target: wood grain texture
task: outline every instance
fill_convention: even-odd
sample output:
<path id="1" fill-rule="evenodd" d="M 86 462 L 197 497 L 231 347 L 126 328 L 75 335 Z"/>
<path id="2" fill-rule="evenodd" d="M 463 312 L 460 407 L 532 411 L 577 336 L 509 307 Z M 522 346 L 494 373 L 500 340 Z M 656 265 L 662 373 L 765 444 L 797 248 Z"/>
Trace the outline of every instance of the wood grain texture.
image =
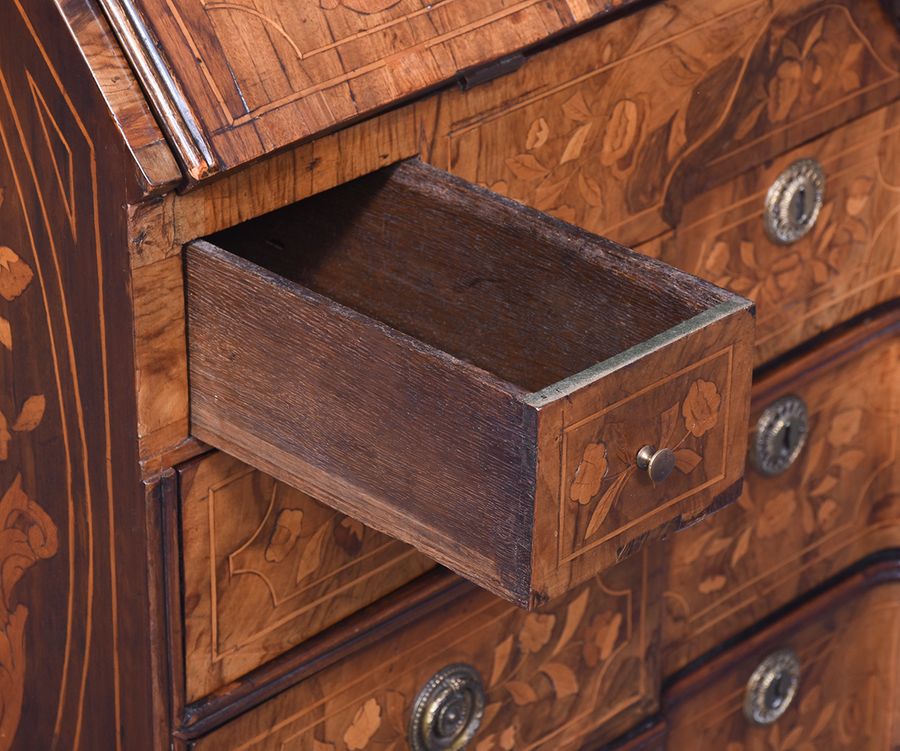
<path id="1" fill-rule="evenodd" d="M 668 3 L 651 6 L 534 55 L 519 71 L 465 92 L 448 90 L 280 153 L 220 179 L 132 211 L 130 256 L 136 268 L 179 254 L 183 244 L 279 208 L 413 155 L 462 177 L 628 245 L 644 243 L 677 227 L 697 196 L 722 197 L 715 211 L 729 203 L 728 193 L 710 190 L 813 138 L 896 99 L 900 91 L 898 40 L 875 1 L 827 3 L 802 0 L 718 0 L 712 4 Z M 155 352 L 155 340 L 136 339 L 142 368 L 180 373 L 172 384 L 186 404 L 186 346 Z M 149 466 L 157 466 L 159 453 L 184 440 L 185 411 L 153 435 L 142 439 L 142 454 Z M 821 313 L 822 324 L 839 311 L 859 310 L 875 294 L 868 290 Z M 781 87 L 776 72 L 795 70 L 802 56 L 804 73 L 794 86 Z M 159 309 L 170 310 L 169 330 L 184 327 L 175 296 Z M 138 392 L 142 413 L 153 415 L 154 383 Z M 811 317 L 804 330 L 816 330 L 816 317 Z M 666 85 L 660 87 L 658 71 L 665 71 Z M 656 245 L 642 246 L 649 253 L 659 252 Z M 687 261 L 683 268 L 705 272 Z M 777 349 L 777 336 L 766 351 Z"/>
<path id="2" fill-rule="evenodd" d="M 186 94 L 189 117 L 205 130 L 216 166 L 229 169 L 417 93 L 465 68 L 493 60 L 583 20 L 628 3 L 567 2 L 476 5 L 466 0 L 448 0 L 425 10 L 402 1 L 367 9 L 327 3 L 303 16 L 281 0 L 271 0 L 257 7 L 166 3 L 162 0 L 117 0 L 111 5 L 129 10 L 159 39 L 174 74 L 174 87 Z M 760 134 L 769 133 L 777 154 L 793 139 L 824 131 L 820 111 L 817 124 L 812 111 L 823 106 L 832 126 L 847 119 L 847 97 L 859 113 L 886 99 L 867 84 L 897 77 L 896 45 L 875 0 L 837 5 L 812 0 L 719 0 L 696 10 L 672 4 L 603 28 L 602 44 L 580 59 L 589 78 L 604 79 L 609 92 L 621 91 L 623 98 L 608 105 L 616 125 L 605 138 L 603 172 L 617 160 L 620 175 L 642 165 L 628 152 L 639 143 L 666 158 L 671 175 L 685 156 L 697 157 L 679 182 L 729 176 L 745 157 L 741 151 L 759 149 Z M 660 39 L 708 22 L 721 15 L 728 31 L 697 28 L 692 38 L 680 42 L 663 57 L 667 88 L 653 87 L 655 66 L 633 67 L 626 61 L 638 52 L 657 47 Z M 677 92 L 693 102 L 690 120 L 664 116 Z M 858 55 L 862 34 L 886 43 Z M 574 130 L 602 116 L 602 106 L 592 114 L 590 106 Z M 734 141 L 737 161 L 722 158 L 721 145 Z M 585 131 L 574 137 L 582 143 L 599 140 L 602 127 L 588 139 Z M 562 174 L 545 181 L 545 200 L 550 183 L 558 194 Z M 617 78 L 629 66 L 639 77 Z M 714 158 L 714 169 L 696 170 Z M 724 88 L 730 95 L 711 99 Z M 603 66 L 594 65 L 599 49 Z M 696 144 L 712 136 L 716 143 Z M 758 33 L 762 23 L 769 34 Z"/>
<path id="3" fill-rule="evenodd" d="M 194 120 L 204 130 L 215 168 L 230 169 L 300 140 L 344 124 L 453 78 L 458 72 L 494 60 L 590 18 L 627 4 L 634 0 L 531 0 L 509 1 L 445 0 L 426 6 L 410 0 L 328 0 L 300 5 L 284 0 L 265 0 L 252 7 L 228 3 L 204 3 L 194 0 L 176 4 L 162 0 L 107 0 L 112 15 L 127 14 L 138 17 L 137 25 L 145 24 L 165 55 L 144 79 L 172 77 L 174 89 L 186 98 L 185 120 Z M 151 55 L 156 52 L 152 38 L 141 42 Z M 182 146 L 189 147 L 195 139 L 184 137 Z M 190 147 L 183 156 L 191 163 Z"/>
<path id="4" fill-rule="evenodd" d="M 449 608 L 424 618 L 401 633 L 325 670 L 193 744 L 193 749 L 333 749 L 337 751 L 381 751 L 405 747 L 408 718 L 414 696 L 432 674 L 449 664 L 465 661 L 480 672 L 488 694 L 482 727 L 469 747 L 478 751 L 509 749 L 579 749 L 586 736 L 602 728 L 595 740 L 605 742 L 654 711 L 657 688 L 654 666 L 655 634 L 653 624 L 659 603 L 652 559 L 642 553 L 573 592 L 554 607 L 528 614 L 483 592 L 472 593 Z"/>
<path id="5" fill-rule="evenodd" d="M 760 364 L 833 326 L 900 295 L 900 145 L 900 105 L 895 104 L 857 120 L 685 203 L 681 225 L 674 231 L 636 249 L 748 296 L 758 304 L 756 362 Z M 779 174 L 796 160 L 813 157 L 822 165 L 826 177 L 825 204 L 811 234 L 788 246 L 777 245 L 769 239 L 764 228 L 763 209 L 766 193 Z"/>
<path id="6" fill-rule="evenodd" d="M 256 668 L 433 567 L 434 563 L 411 549 L 329 509 L 305 495 L 223 454 L 215 453 L 179 469 L 181 503 L 186 699 L 190 703 Z"/>
<path id="7" fill-rule="evenodd" d="M 598 383 L 595 389 L 584 389 L 541 413 L 538 442 L 541 449 L 534 533 L 534 578 L 546 581 L 545 595 L 553 598 L 590 574 L 634 552 L 649 541 L 658 540 L 737 499 L 745 467 L 745 429 L 749 405 L 746 398 L 737 396 L 750 370 L 752 330 L 748 320 L 733 319 L 709 326 L 658 352 L 648 354 Z M 633 469 L 633 458 L 643 445 L 672 448 L 677 464 L 670 478 L 655 486 L 644 473 Z"/>
<path id="8" fill-rule="evenodd" d="M 64 22 L 68 25 L 80 48 L 78 54 L 84 57 L 95 85 L 101 93 L 118 129 L 118 140 L 122 143 L 134 165 L 133 173 L 129 172 L 129 200 L 137 200 L 172 188 L 183 179 L 181 171 L 166 141 L 146 100 L 140 84 L 124 56 L 105 17 L 94 0 L 55 0 Z"/>
<path id="9" fill-rule="evenodd" d="M 639 732 L 633 731 L 627 734 L 627 736 L 614 743 L 603 746 L 601 751 L 665 751 L 666 745 L 667 728 L 664 720 L 656 720 L 650 727 Z M 591 747 L 586 744 L 586 748 Z"/>
<path id="10" fill-rule="evenodd" d="M 192 429 L 197 436 L 293 483 L 356 519 L 399 538 L 490 589 L 524 604 L 559 594 L 624 556 L 639 537 L 713 504 L 740 482 L 752 319 L 747 302 L 661 266 L 649 266 L 641 256 L 520 207 L 413 161 L 211 238 L 253 260 L 247 261 L 204 242 L 192 245 L 187 252 Z M 687 432 L 698 438 L 717 428 L 708 442 L 683 447 L 709 453 L 660 489 L 630 483 L 608 524 L 570 523 L 576 534 L 593 538 L 576 566 L 566 565 L 577 553 L 560 548 L 544 516 L 564 518 L 599 495 L 599 487 L 570 498 L 580 462 L 559 465 L 559 446 L 567 429 L 581 423 L 578 441 L 603 439 L 621 463 L 632 462 L 640 447 L 658 439 L 657 416 L 682 398 Z M 624 423 L 621 413 L 598 422 L 597 413 L 638 394 L 629 411 L 646 419 Z M 703 426 L 690 425 L 694 410 Z"/>
<path id="11" fill-rule="evenodd" d="M 157 659 L 161 626 L 154 486 L 142 484 L 136 459 L 133 351 L 125 218 L 121 211 L 135 178 L 134 156 L 122 145 L 121 124 L 116 122 L 58 7 L 53 3 L 21 3 L 15 0 L 0 5 L 0 242 L 0 460 L 2 603 L 0 647 L 0 748 L 28 751 L 36 749 L 132 749 L 162 746 L 168 721 L 160 708 L 161 662 Z"/>
<path id="12" fill-rule="evenodd" d="M 897 0 L 881 0 L 881 3 L 885 10 L 888 16 L 893 22 L 896 27 L 900 30 L 900 2 Z"/>
<path id="13" fill-rule="evenodd" d="M 665 702 L 669 728 L 668 748 L 704 751 L 775 751 L 783 748 L 873 751 L 896 748 L 900 740 L 900 711 L 897 699 L 900 683 L 900 586 L 896 562 L 880 578 L 872 572 L 873 581 L 852 580 L 808 603 L 781 623 L 777 624 L 731 652 L 727 652 L 671 689 Z M 786 647 L 793 649 L 801 661 L 799 693 L 781 718 L 770 726 L 755 726 L 743 716 L 745 685 L 756 665 L 770 652 Z"/>
<path id="14" fill-rule="evenodd" d="M 210 151 L 209 146 L 179 86 L 172 76 L 162 54 L 140 14 L 131 2 L 115 0 L 97 0 L 114 31 L 124 53 L 141 82 L 149 102 L 153 107 L 184 167 L 186 176 L 194 181 L 218 172 L 218 166 Z"/>
<path id="15" fill-rule="evenodd" d="M 655 4 L 634 17 L 535 56 L 517 73 L 464 94 L 448 90 L 275 156 L 186 194 L 155 197 L 180 176 L 107 24 L 90 0 L 11 1 L 0 6 L 0 484 L 0 749 L 128 749 L 184 747 L 197 735 L 242 715 L 201 742 L 207 748 L 274 730 L 267 743 L 282 740 L 271 719 L 310 710 L 320 737 L 340 746 L 361 708 L 378 704 L 385 724 L 369 739 L 383 748 L 402 741 L 404 711 L 383 680 L 410 668 L 397 692 L 408 705 L 429 660 L 447 654 L 447 608 L 412 627 L 418 608 L 446 608 L 445 588 L 418 585 L 350 617 L 186 709 L 184 702 L 176 512 L 172 477 L 159 471 L 205 449 L 187 438 L 188 402 L 180 244 L 252 218 L 417 153 L 456 172 L 478 167 L 452 145 L 455 138 L 483 128 L 486 145 L 495 122 L 536 105 L 513 142 L 512 158 L 528 151 L 545 167 L 542 149 L 553 141 L 561 165 L 579 169 L 559 195 L 597 199 L 584 166 L 598 163 L 622 181 L 603 177 L 604 199 L 625 207 L 614 219 L 641 240 L 681 224 L 713 186 L 730 184 L 738 171 L 760 176 L 765 161 L 897 98 L 897 39 L 872 0 L 820 2 L 793 0 Z M 641 575 L 628 567 L 654 551 L 649 547 L 599 584 L 573 591 L 560 606 L 537 615 L 555 617 L 543 654 L 527 651 L 546 624 L 475 592 L 487 615 L 454 619 L 468 654 L 492 674 L 496 647 L 510 638 L 525 667 L 501 675 L 493 691 L 502 698 L 483 739 L 487 748 L 522 738 L 546 748 L 604 742 L 655 710 L 660 584 L 632 593 Z M 898 461 L 877 472 L 829 433 L 816 465 L 807 457 L 811 479 L 795 497 L 811 506 L 814 531 L 801 540 L 797 576 L 769 573 L 745 551 L 734 568 L 765 575 L 748 600 L 714 603 L 713 626 L 687 647 L 688 653 L 716 640 L 777 605 L 870 551 L 897 546 Z M 647 390 L 644 420 L 626 410 L 595 416 L 598 431 L 616 416 L 661 431 L 672 423 L 700 459 L 679 481 L 703 485 L 724 425 L 718 421 L 700 437 L 690 431 L 714 414 L 719 362 L 709 361 L 701 374 L 681 374 L 661 391 Z M 567 531 L 585 533 L 594 518 L 613 525 L 624 501 L 646 502 L 645 487 L 613 489 L 613 456 L 596 447 L 610 443 L 599 435 L 584 438 L 562 481 L 548 484 L 545 497 L 588 493 L 582 480 L 607 460 L 596 494 L 570 502 Z M 815 390 L 799 371 L 834 372 L 891 395 L 889 418 L 897 425 L 893 386 L 876 379 L 888 367 L 856 338 L 853 347 L 821 350 L 829 365 L 805 357 L 781 372 L 784 382 Z M 857 220 L 875 228 L 896 181 L 890 173 L 895 147 L 878 145 L 880 188 L 869 194 L 850 181 L 840 229 Z M 833 415 L 841 433 L 895 437 L 849 387 L 816 416 L 821 422 Z M 599 77 L 612 72 L 624 83 L 670 59 L 696 87 L 656 86 L 630 104 L 618 83 L 589 88 L 600 55 Z M 665 131 L 677 156 L 665 190 L 656 188 L 648 214 L 629 160 L 653 160 Z M 359 649 L 388 634 L 389 663 L 370 657 L 373 672 L 359 695 L 341 694 L 326 714 L 321 697 L 347 690 Z M 590 120 L 577 108 L 557 127 L 553 83 L 587 91 Z M 769 509 L 754 496 L 752 541 L 779 527 L 789 500 Z M 567 217 L 543 176 L 521 195 Z M 851 480 L 868 488 L 852 519 L 827 503 L 848 498 Z M 748 524 L 736 523 L 730 552 L 711 542 L 702 556 L 735 556 Z M 583 691 L 561 697 L 569 669 Z M 562 624 L 584 606 L 575 637 Z M 503 189 L 489 169 L 472 179 Z M 603 9 L 579 2 L 576 20 Z M 782 530 L 784 549 L 794 551 L 795 531 Z M 646 536 L 639 534 L 615 553 L 632 552 Z M 892 120 L 867 120 L 882 137 Z M 726 113 L 714 92 L 733 91 Z M 673 519 L 675 526 L 697 520 L 692 510 Z M 685 126 L 698 148 L 679 143 Z M 746 70 L 739 84 L 729 77 L 735 65 Z M 478 160 L 490 161 L 490 148 L 478 146 Z M 742 578 L 738 597 L 757 586 Z M 168 732 L 177 722 L 182 733 L 172 742 Z M 849 367 L 857 355 L 866 370 Z M 856 167 L 847 157 L 841 175 Z"/>
<path id="16" fill-rule="evenodd" d="M 129 206 L 129 257 L 134 273 L 136 306 L 153 312 L 151 317 L 136 319 L 136 366 L 141 379 L 137 395 L 140 420 L 139 447 L 146 472 L 153 473 L 166 464 L 162 457 L 188 441 L 188 382 L 183 290 L 176 284 L 157 285 L 153 280 L 179 271 L 182 246 L 191 240 L 280 207 L 371 172 L 417 153 L 416 123 L 405 115 L 389 114 L 314 141 L 297 150 L 272 157 L 258 165 L 185 194 L 169 194 L 159 199 Z M 148 284 L 141 282 L 145 274 L 152 280 Z"/>
<path id="17" fill-rule="evenodd" d="M 900 43 L 875 1 L 825 3 L 819 0 L 717 0 L 701 5 L 662 3 L 585 33 L 528 58 L 522 69 L 467 91 L 449 89 L 281 153 L 171 199 L 173 206 L 167 220 L 179 245 L 316 193 L 398 160 L 418 154 L 429 163 L 630 246 L 673 228 L 686 201 L 746 170 L 896 99 L 900 92 Z M 804 50 L 808 73 L 785 91 L 777 84 L 777 71 L 795 66 Z M 667 86 L 658 86 L 660 69 L 665 72 Z"/>
<path id="18" fill-rule="evenodd" d="M 426 158 L 453 173 L 632 247 L 678 225 L 684 204 L 696 195 L 900 95 L 900 41 L 874 0 L 827 3 L 820 0 L 718 0 L 708 3 L 661 3 L 534 56 L 519 72 L 470 91 L 443 94 L 436 133 Z"/>
<path id="19" fill-rule="evenodd" d="M 183 683 L 172 687 L 176 704 L 173 740 L 183 744 L 199 738 L 327 668 L 404 631 L 408 627 L 429 614 L 449 611 L 458 600 L 480 590 L 442 567 L 435 567 L 418 578 L 299 644 L 278 659 L 265 664 L 191 705 L 184 702 Z"/>
<path id="20" fill-rule="evenodd" d="M 145 396 L 140 402 L 137 429 L 147 453 L 154 456 L 177 444 L 188 432 L 188 410 L 186 373 L 178 360 L 183 353 L 185 332 L 184 313 L 183 269 L 180 257 L 172 257 L 143 268 L 133 275 L 134 317 L 135 339 L 142 343 L 137 349 L 135 368 L 137 393 Z"/>
<path id="21" fill-rule="evenodd" d="M 897 375 L 900 364 L 900 312 L 895 311 L 853 330 L 779 369 L 755 385 L 751 427 L 762 410 L 775 399 L 787 394 L 799 395 L 806 402 L 810 416 L 809 441 L 796 463 L 780 476 L 766 477 L 748 468 L 744 492 L 737 504 L 671 539 L 665 600 L 664 639 L 664 672 L 669 674 L 852 563 L 876 551 L 900 546 L 900 463 L 897 456 L 900 439 L 900 392 Z"/>

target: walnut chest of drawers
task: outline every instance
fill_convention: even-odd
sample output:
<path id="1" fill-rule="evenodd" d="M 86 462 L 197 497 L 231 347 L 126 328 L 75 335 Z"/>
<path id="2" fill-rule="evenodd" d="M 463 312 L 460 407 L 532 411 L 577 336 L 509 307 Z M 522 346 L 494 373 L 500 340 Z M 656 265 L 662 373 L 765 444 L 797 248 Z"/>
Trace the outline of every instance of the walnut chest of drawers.
<path id="1" fill-rule="evenodd" d="M 0 0 L 0 751 L 74 750 L 486 751 L 596 749 L 890 751 L 900 746 L 900 13 L 891 0 L 233 0 Z"/>

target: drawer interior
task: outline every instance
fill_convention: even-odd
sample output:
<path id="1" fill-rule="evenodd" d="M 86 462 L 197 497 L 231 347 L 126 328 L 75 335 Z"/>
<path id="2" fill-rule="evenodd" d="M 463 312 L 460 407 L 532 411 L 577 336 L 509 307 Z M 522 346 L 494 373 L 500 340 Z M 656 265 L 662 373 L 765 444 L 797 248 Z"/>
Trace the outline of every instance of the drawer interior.
<path id="1" fill-rule="evenodd" d="M 470 363 L 526 391 L 538 391 L 664 333 L 728 298 L 718 289 L 680 274 L 669 267 L 445 174 L 416 160 L 370 175 L 212 236 L 210 242 L 304 287 L 385 324 L 443 352 Z"/>
<path id="2" fill-rule="evenodd" d="M 185 249 L 192 434 L 374 529 L 388 533 L 496 593 L 529 607 L 561 594 L 638 550 L 643 543 L 736 498 L 743 473 L 753 320 L 751 302 L 704 281 L 412 159 L 192 244 Z M 652 446 L 669 450 L 668 480 L 663 487 L 637 456 Z"/>

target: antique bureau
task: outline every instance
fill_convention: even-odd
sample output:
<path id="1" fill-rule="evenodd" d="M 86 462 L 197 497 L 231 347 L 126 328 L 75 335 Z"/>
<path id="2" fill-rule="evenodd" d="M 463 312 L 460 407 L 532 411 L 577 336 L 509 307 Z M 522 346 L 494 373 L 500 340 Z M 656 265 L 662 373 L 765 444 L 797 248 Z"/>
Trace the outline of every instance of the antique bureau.
<path id="1" fill-rule="evenodd" d="M 222 750 L 353 751 L 640 749 L 647 751 L 884 751 L 900 749 L 900 50 L 897 2 L 869 0 L 0 0 L 0 751 Z"/>

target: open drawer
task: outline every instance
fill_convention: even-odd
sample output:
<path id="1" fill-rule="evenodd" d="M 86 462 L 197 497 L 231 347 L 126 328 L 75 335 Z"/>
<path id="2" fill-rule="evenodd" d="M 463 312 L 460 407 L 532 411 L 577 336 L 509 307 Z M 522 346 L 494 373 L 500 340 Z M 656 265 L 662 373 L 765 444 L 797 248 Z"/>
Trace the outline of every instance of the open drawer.
<path id="1" fill-rule="evenodd" d="M 314 496 L 364 524 L 403 540 L 481 586 L 530 608 L 571 588 L 628 555 L 648 539 L 663 535 L 738 497 L 744 467 L 753 335 L 753 305 L 739 296 L 412 160 L 201 240 L 186 248 L 189 361 L 193 434 Z"/>

